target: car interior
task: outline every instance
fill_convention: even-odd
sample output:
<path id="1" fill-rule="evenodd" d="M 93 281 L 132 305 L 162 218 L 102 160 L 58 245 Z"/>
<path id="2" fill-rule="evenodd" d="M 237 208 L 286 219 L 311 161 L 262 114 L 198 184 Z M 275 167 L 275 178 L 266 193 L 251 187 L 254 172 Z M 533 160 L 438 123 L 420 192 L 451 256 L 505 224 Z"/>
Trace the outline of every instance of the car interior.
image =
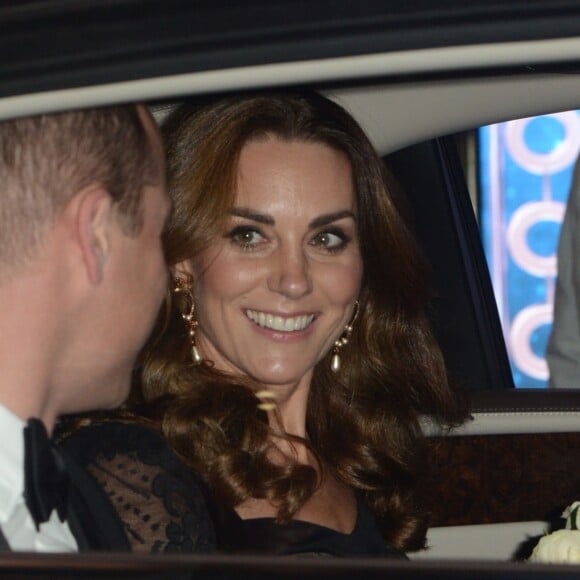
<path id="1" fill-rule="evenodd" d="M 486 124 L 580 108 L 580 10 L 570 1 L 547 8 L 543 2 L 526 3 L 530 10 L 524 19 L 516 1 L 511 13 L 495 3 L 479 2 L 462 27 L 454 27 L 452 16 L 460 3 L 445 2 L 438 15 L 417 2 L 423 20 L 405 20 L 410 10 L 399 6 L 389 15 L 374 2 L 377 23 L 405 23 L 406 28 L 365 29 L 340 29 L 341 18 L 349 16 L 346 7 L 318 37 L 312 32 L 328 13 L 311 7 L 311 28 L 301 28 L 308 6 L 298 1 L 285 28 L 287 34 L 274 43 L 272 34 L 252 37 L 257 21 L 244 38 L 240 31 L 247 18 L 239 10 L 219 42 L 214 28 L 199 32 L 209 20 L 194 24 L 201 40 L 180 52 L 174 47 L 194 29 L 180 26 L 174 44 L 158 41 L 145 51 L 136 48 L 155 14 L 149 2 L 142 18 L 135 20 L 142 30 L 129 38 L 126 52 L 119 51 L 116 63 L 106 67 L 117 47 L 111 39 L 98 57 L 87 48 L 73 56 L 51 55 L 33 67 L 35 52 L 30 46 L 10 64 L 1 65 L 0 119 L 120 102 L 145 101 L 159 118 L 180 99 L 245 91 L 306 86 L 319 90 L 344 106 L 358 120 L 397 179 L 410 224 L 432 269 L 433 298 L 430 316 L 452 379 L 470 393 L 472 419 L 454 431 L 442 432 L 425 422 L 434 470 L 423 491 L 425 507 L 434 513 L 426 551 L 409 554 L 414 568 L 396 563 L 335 565 L 327 563 L 290 564 L 287 576 L 382 577 L 387 569 L 401 577 L 500 577 L 504 572 L 524 573 L 514 563 L 528 557 L 535 540 L 556 523 L 564 507 L 580 496 L 580 389 L 516 389 L 479 230 L 477 193 L 470 190 L 456 137 Z M 234 559 L 228 564 L 255 577 L 286 577 L 271 559 L 250 562 Z M 12 47 L 25 25 L 14 12 L 5 22 L 14 26 L 0 43 Z M 263 25 L 289 7 L 283 2 L 261 3 Z M 135 573 L 163 576 L 164 572 L 145 560 Z M 57 32 L 66 20 L 45 12 L 36 24 L 53 22 Z M 75 566 L 96 570 L 103 561 L 74 558 Z M 226 3 L 217 2 L 204 18 L 228 14 Z M 168 560 L 175 578 L 191 569 L 176 560 Z M 185 16 L 173 1 L 174 14 L 165 21 L 166 27 Z M 550 577 L 570 577 L 573 571 L 555 566 Z M 66 560 L 57 557 L 48 564 L 64 574 Z M 128 11 L 119 13 L 119 22 L 127 26 L 130 3 L 121 3 Z M 14 556 L 2 565 L 20 567 L 25 561 Z M 198 570 L 211 570 L 213 559 L 201 559 Z M 429 26 L 430 14 L 441 26 Z"/>

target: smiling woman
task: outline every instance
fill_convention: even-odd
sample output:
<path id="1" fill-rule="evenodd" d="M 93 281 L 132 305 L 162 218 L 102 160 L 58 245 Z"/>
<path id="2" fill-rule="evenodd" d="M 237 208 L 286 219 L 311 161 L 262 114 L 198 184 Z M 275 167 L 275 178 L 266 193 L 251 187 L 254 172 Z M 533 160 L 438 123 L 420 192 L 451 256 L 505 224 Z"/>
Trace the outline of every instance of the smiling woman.
<path id="1" fill-rule="evenodd" d="M 165 251 L 175 279 L 175 295 L 147 352 L 142 383 L 134 393 L 135 411 L 155 420 L 179 457 L 206 482 L 220 550 L 270 553 L 321 553 L 339 555 L 387 555 L 424 546 L 427 516 L 416 503 L 416 488 L 421 485 L 423 444 L 418 419 L 424 414 L 443 424 L 455 424 L 465 417 L 463 402 L 448 383 L 442 358 L 423 312 L 428 296 L 422 259 L 398 211 L 391 179 L 363 131 L 341 107 L 315 93 L 281 93 L 219 99 L 202 104 L 182 105 L 167 120 L 163 130 L 168 152 L 168 185 L 174 208 L 165 233 Z"/>
<path id="2" fill-rule="evenodd" d="M 403 551 L 423 548 L 429 514 L 420 505 L 418 493 L 426 471 L 425 446 L 419 419 L 425 415 L 442 425 L 456 425 L 466 416 L 463 400 L 449 383 L 442 356 L 424 314 L 429 295 L 422 258 L 398 210 L 393 181 L 361 128 L 339 105 L 313 92 L 246 95 L 180 106 L 162 127 L 168 153 L 168 190 L 174 207 L 164 234 L 164 250 L 173 275 L 173 294 L 145 353 L 142 380 L 135 387 L 130 406 L 134 420 L 154 422 L 183 464 L 177 468 L 175 458 L 155 457 L 151 435 L 124 441 L 122 426 L 101 426 L 101 432 L 76 436 L 77 451 L 107 490 L 139 549 L 207 550 L 215 547 L 226 552 L 360 556 L 400 556 Z M 170 475 L 170 483 L 151 485 L 152 495 L 162 495 L 171 521 L 160 539 L 140 521 L 148 502 L 136 496 L 133 478 L 152 477 L 151 468 L 123 476 L 128 485 L 119 488 L 120 457 L 129 455 Z M 178 475 L 186 465 L 190 476 Z"/>

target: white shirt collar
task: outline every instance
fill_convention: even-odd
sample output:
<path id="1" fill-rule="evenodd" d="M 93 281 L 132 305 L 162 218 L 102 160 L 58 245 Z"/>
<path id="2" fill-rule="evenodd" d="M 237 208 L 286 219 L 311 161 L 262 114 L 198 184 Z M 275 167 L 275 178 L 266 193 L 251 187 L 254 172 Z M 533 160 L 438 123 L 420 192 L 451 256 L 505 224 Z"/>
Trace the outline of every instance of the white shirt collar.
<path id="1" fill-rule="evenodd" d="M 23 431 L 25 422 L 0 404 L 0 523 L 8 520 L 12 514 L 17 504 L 21 502 L 24 489 L 24 444 Z"/>
<path id="2" fill-rule="evenodd" d="M 78 550 L 78 545 L 72 534 L 67 522 L 60 522 L 56 510 L 52 512 L 49 521 L 42 523 L 38 531 L 26 506 L 24 498 L 24 434 L 25 422 L 4 407 L 0 404 L 0 526 L 13 550 L 19 550 L 49 552 L 73 552 Z"/>

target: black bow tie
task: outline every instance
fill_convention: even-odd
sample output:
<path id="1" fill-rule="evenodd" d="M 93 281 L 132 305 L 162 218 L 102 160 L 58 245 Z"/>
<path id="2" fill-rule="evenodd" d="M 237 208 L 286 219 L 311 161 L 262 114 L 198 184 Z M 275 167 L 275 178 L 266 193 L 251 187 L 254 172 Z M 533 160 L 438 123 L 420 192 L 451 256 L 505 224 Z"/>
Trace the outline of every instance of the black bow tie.
<path id="1" fill-rule="evenodd" d="M 61 521 L 65 521 L 68 499 L 69 478 L 62 458 L 49 439 L 44 425 L 39 419 L 29 419 L 24 430 L 24 443 L 25 447 L 24 464 L 24 495 L 26 504 L 38 530 L 40 524 L 48 520 L 55 508 Z"/>

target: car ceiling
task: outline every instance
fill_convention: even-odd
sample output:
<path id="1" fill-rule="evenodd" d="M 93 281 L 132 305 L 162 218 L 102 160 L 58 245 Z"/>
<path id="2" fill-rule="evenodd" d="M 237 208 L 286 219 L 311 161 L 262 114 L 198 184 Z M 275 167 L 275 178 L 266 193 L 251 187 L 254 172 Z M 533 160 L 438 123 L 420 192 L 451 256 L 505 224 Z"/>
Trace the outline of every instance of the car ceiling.
<path id="1" fill-rule="evenodd" d="M 577 0 L 397 0 L 236 0 L 213 0 L 209 2 L 181 0 L 20 0 L 0 5 L 0 76 L 3 96 L 54 89 L 230 68 L 405 51 L 576 37 L 580 31 L 580 7 Z"/>
<path id="2" fill-rule="evenodd" d="M 0 65 L 0 118 L 120 102 L 175 100 L 187 95 L 301 85 L 317 86 L 344 104 L 363 124 L 382 154 L 439 134 L 450 133 L 489 122 L 580 107 L 580 3 L 576 0 L 440 0 L 435 11 L 433 0 L 362 0 L 358 2 L 317 0 L 278 0 L 238 2 L 214 0 L 206 6 L 191 1 L 107 0 L 78 2 L 71 0 L 23 1 L 0 7 L 0 47 L 4 56 Z"/>
<path id="3" fill-rule="evenodd" d="M 365 129 L 379 152 L 386 154 L 404 147 L 433 137 L 467 130 L 486 124 L 530 116 L 580 108 L 580 74 L 536 73 L 465 78 L 350 88 L 331 91 L 327 94 L 346 107 Z"/>

